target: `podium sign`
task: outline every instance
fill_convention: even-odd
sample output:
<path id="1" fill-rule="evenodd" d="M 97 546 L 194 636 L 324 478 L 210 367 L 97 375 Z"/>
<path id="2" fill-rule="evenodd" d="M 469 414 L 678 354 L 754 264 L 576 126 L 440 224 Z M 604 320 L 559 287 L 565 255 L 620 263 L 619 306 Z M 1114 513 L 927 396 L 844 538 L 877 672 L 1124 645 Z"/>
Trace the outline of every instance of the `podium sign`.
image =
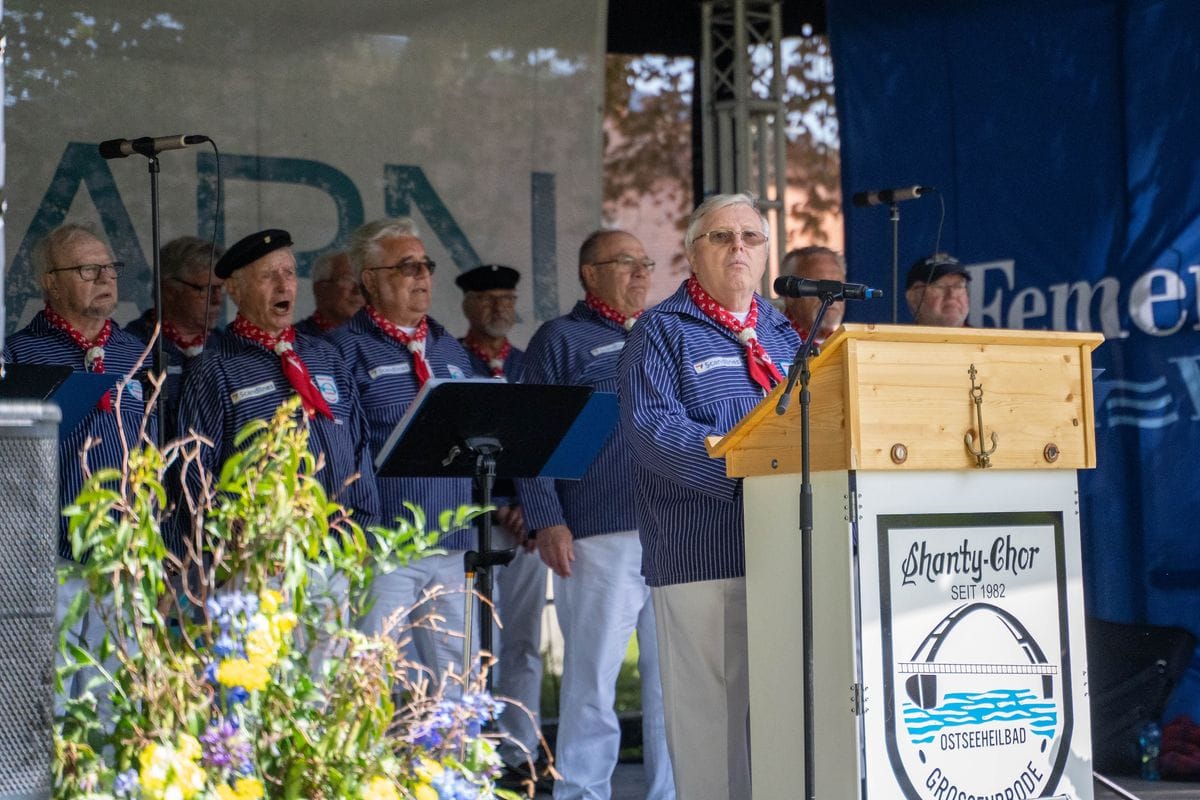
<path id="1" fill-rule="evenodd" d="M 1076 468 L 1094 464 L 1089 353 L 1101 338 L 1090 334 L 956 331 L 847 325 L 813 365 L 813 425 L 828 450 L 814 453 L 812 562 L 815 797 L 935 800 L 1000 797 L 1093 799 Z M 795 401 L 786 416 L 775 417 L 773 394 L 709 451 L 726 457 L 729 474 L 744 476 L 753 786 L 756 798 L 803 796 L 803 697 L 799 509 L 799 429 Z M 979 468 L 964 438 L 968 431 L 987 448 L 998 433 L 990 469 Z M 983 386 L 983 438 L 974 431 L 978 424 L 967 368 Z"/>

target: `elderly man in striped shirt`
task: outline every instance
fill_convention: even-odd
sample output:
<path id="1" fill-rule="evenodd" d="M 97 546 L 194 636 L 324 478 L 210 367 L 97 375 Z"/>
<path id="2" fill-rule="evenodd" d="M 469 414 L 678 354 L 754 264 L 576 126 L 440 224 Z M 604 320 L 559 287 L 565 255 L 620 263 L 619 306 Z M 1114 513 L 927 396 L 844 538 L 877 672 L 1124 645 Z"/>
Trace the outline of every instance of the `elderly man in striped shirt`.
<path id="1" fill-rule="evenodd" d="M 118 402 L 116 390 L 108 392 L 73 431 L 61 431 L 59 451 L 59 506 L 72 504 L 86 480 L 79 455 L 86 439 L 95 440 L 86 455 L 89 473 L 104 468 L 122 469 L 124 449 L 137 447 L 144 414 L 142 385 L 131 377 L 146 347 L 138 338 L 120 329 L 109 317 L 118 303 L 118 277 L 122 267 L 93 226 L 68 222 L 49 232 L 33 249 L 30 259 L 47 303 L 28 325 L 7 340 L 3 359 L 10 363 L 71 366 L 76 372 L 117 373 L 124 386 Z M 94 609 L 87 613 L 70 636 L 85 649 L 96 649 L 106 631 Z M 58 587 L 57 620 L 61 620 L 77 595 L 86 589 L 80 579 L 70 579 Z M 58 552 L 60 560 L 74 560 L 65 516 L 59 519 Z M 77 694 L 86 676 L 79 674 L 70 693 Z M 150 418 L 147 433 L 151 441 L 155 435 L 155 421 Z"/>
<path id="2" fill-rule="evenodd" d="M 620 728 L 613 708 L 616 679 L 632 633 L 638 633 L 643 723 L 643 749 L 649 799 L 675 797 L 663 725 L 662 691 L 659 684 L 654 612 L 641 571 L 642 553 L 635 514 L 632 453 L 621 431 L 613 431 L 581 481 L 517 481 L 528 529 L 535 532 L 539 554 L 554 573 L 555 605 L 565 644 L 556 759 L 563 778 L 554 785 L 555 800 L 609 797 L 620 744 Z M 524 383 L 589 385 L 606 392 L 616 391 L 617 360 L 644 307 L 653 265 L 639 239 L 626 232 L 606 229 L 589 235 L 579 250 L 579 274 L 586 296 L 566 315 L 545 323 L 531 340 L 519 380 Z"/>
<path id="3" fill-rule="evenodd" d="M 210 348 L 194 361 L 186 372 L 178 425 L 181 436 L 193 431 L 207 437 L 213 445 L 201 447 L 200 461 L 213 475 L 234 451 L 236 433 L 249 421 L 270 418 L 281 404 L 298 393 L 309 425 L 309 450 L 324 457 L 325 465 L 316 476 L 329 495 L 351 510 L 360 525 L 377 523 L 379 504 L 367 440 L 366 424 L 350 372 L 339 353 L 324 339 L 296 332 L 292 324 L 298 283 L 290 233 L 272 228 L 249 235 L 231 246 L 214 268 L 238 312 L 216 348 Z M 189 471 L 188 478 L 195 497 L 201 487 L 194 469 Z"/>
<path id="4" fill-rule="evenodd" d="M 647 313 L 631 335 L 619 365 L 621 427 L 636 460 L 637 506 L 644 553 L 643 571 L 651 590 L 657 622 L 668 737 L 679 796 L 694 800 L 750 797 L 749 704 L 743 506 L 740 481 L 726 477 L 725 462 L 708 458 L 704 438 L 725 433 L 779 383 L 800 341 L 787 318 L 756 293 L 767 263 L 768 224 L 749 195 L 714 195 L 693 211 L 685 236 L 685 249 L 693 273 L 674 294 Z"/>
<path id="5" fill-rule="evenodd" d="M 468 355 L 454 336 L 427 314 L 432 302 L 435 262 L 429 258 L 412 219 L 400 218 L 369 222 L 352 235 L 349 260 L 368 300 L 364 307 L 329 337 L 351 370 L 367 418 L 372 452 L 376 457 L 426 381 L 432 378 L 465 378 L 473 374 Z M 462 648 L 461 637 L 465 627 L 463 552 L 475 544 L 473 528 L 453 532 L 437 543 L 447 554 L 428 556 L 390 573 L 375 576 L 371 588 L 372 607 L 360 624 L 365 633 L 383 633 L 398 612 L 406 618 L 390 631 L 398 638 L 412 635 L 408 658 L 423 666 L 436 683 L 458 665 L 461 672 Z M 406 500 L 423 509 L 428 520 L 436 520 L 440 512 L 472 502 L 470 478 L 419 478 L 379 477 L 381 511 L 386 523 L 398 517 L 411 518 Z"/>

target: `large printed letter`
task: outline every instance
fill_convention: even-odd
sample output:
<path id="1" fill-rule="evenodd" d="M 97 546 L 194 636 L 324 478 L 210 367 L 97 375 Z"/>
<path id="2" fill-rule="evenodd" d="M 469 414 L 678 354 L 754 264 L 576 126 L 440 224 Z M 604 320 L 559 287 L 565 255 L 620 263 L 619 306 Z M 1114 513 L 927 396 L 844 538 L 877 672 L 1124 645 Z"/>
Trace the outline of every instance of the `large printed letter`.
<path id="1" fill-rule="evenodd" d="M 100 157 L 95 144 L 70 141 L 66 147 L 51 181 L 13 259 L 6 295 L 7 305 L 13 312 L 9 319 L 10 324 L 15 324 L 22 308 L 29 299 L 40 295 L 41 291 L 31 273 L 30 254 L 34 244 L 65 220 L 81 184 L 85 187 L 98 213 L 100 225 L 108 238 L 117 258 L 125 262 L 129 269 L 129 276 L 122 284 L 139 286 L 139 291 L 123 298 L 144 306 L 149 300 L 149 268 L 127 210 L 124 205 L 107 161 Z"/>
<path id="2" fill-rule="evenodd" d="M 365 221 L 361 196 L 351 179 L 346 174 L 323 162 L 306 159 L 225 154 L 220 157 L 219 172 L 216 158 L 210 153 L 197 153 L 197 208 L 199 237 L 211 238 L 215 226 L 217 241 L 226 244 L 224 207 L 219 217 L 215 215 L 217 196 L 225 197 L 225 182 L 231 179 L 296 184 L 315 188 L 329 195 L 335 204 L 337 215 L 337 233 L 326 247 L 296 253 L 299 275 L 308 275 L 313 261 L 323 252 L 346 243 L 351 233 Z M 275 223 L 287 229 L 286 219 Z"/>

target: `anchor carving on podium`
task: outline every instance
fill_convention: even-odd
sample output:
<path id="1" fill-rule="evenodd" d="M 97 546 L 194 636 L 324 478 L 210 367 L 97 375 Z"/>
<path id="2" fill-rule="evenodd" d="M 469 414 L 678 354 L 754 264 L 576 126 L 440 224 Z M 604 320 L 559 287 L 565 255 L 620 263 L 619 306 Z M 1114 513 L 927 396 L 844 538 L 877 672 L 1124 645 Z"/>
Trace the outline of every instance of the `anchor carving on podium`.
<path id="1" fill-rule="evenodd" d="M 984 469 L 991 467 L 990 456 L 997 450 L 998 440 L 998 433 L 993 431 L 990 436 L 992 444 L 990 449 L 984 450 L 984 426 L 982 413 L 983 397 L 983 388 L 981 384 L 976 383 L 977 371 L 976 366 L 972 363 L 968 371 L 971 382 L 971 388 L 970 393 L 975 406 L 976 423 L 979 440 L 979 449 L 975 450 L 975 431 L 969 430 L 964 437 L 965 444 L 968 450 L 975 458 L 977 467 Z"/>

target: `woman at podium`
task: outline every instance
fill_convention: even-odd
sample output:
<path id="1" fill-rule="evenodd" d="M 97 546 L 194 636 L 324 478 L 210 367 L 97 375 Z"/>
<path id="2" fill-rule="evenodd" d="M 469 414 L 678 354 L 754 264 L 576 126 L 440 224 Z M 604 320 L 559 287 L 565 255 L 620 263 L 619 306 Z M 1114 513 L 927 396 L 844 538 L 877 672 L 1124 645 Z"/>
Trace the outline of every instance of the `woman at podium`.
<path id="1" fill-rule="evenodd" d="M 749 194 L 711 196 L 691 213 L 684 244 L 692 272 L 676 293 L 645 313 L 632 332 L 618 365 L 621 423 L 636 458 L 637 502 L 643 552 L 643 573 L 650 587 L 655 610 L 668 739 L 678 796 L 690 798 L 750 797 L 749 714 L 743 512 L 740 481 L 726 477 L 724 460 L 709 459 L 704 438 L 726 433 L 779 382 L 800 342 L 786 317 L 756 293 L 767 264 L 769 233 L 767 222 Z"/>

